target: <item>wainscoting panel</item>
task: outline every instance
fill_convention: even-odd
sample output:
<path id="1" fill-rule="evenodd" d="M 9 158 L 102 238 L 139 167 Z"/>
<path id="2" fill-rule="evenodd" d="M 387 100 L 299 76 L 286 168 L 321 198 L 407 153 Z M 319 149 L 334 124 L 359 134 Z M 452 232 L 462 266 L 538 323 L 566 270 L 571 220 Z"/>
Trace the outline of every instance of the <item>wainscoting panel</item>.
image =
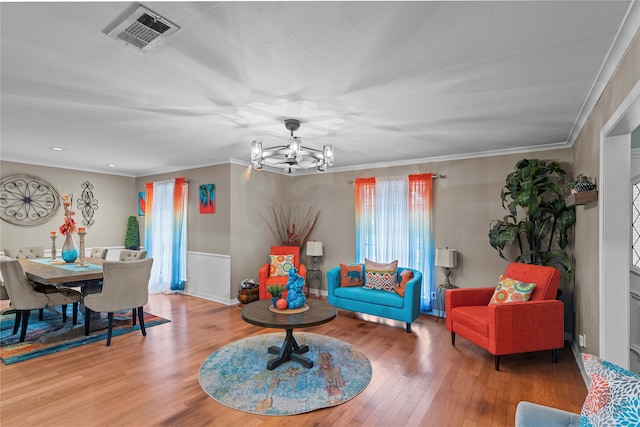
<path id="1" fill-rule="evenodd" d="M 197 252 L 187 252 L 187 284 L 185 288 L 185 294 L 228 305 L 232 305 L 232 299 L 230 293 L 230 256 Z"/>

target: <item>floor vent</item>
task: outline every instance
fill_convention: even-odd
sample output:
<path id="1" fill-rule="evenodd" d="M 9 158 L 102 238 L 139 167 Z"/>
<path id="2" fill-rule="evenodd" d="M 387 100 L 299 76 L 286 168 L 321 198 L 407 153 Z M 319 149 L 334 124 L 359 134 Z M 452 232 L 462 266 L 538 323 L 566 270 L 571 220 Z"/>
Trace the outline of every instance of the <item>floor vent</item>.
<path id="1" fill-rule="evenodd" d="M 140 5 L 134 12 L 119 23 L 107 34 L 111 37 L 123 41 L 127 44 L 140 50 L 157 45 L 179 30 L 181 28 L 171 22 L 148 9 Z"/>

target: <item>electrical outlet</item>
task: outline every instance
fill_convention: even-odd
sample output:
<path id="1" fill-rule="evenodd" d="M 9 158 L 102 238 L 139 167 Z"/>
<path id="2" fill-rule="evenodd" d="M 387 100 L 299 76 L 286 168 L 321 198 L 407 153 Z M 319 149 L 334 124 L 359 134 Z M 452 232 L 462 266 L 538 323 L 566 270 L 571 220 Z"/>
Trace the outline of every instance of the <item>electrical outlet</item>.
<path id="1" fill-rule="evenodd" d="M 436 293 L 437 292 L 433 291 L 431 293 L 431 299 L 434 300 L 436 299 Z"/>
<path id="2" fill-rule="evenodd" d="M 578 336 L 579 346 L 582 347 L 586 347 L 586 334 L 582 333 L 581 332 Z"/>

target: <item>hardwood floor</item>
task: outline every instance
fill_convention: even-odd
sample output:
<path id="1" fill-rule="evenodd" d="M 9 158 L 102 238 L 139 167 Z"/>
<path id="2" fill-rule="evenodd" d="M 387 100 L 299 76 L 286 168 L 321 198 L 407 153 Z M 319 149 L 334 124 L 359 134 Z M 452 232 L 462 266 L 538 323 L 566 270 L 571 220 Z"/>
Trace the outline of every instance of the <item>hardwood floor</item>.
<path id="1" fill-rule="evenodd" d="M 351 312 L 339 311 L 335 321 L 306 330 L 331 336 L 355 345 L 367 355 L 373 365 L 373 377 L 368 387 L 354 399 L 339 406 L 290 417 L 257 416 L 233 410 L 219 404 L 204 393 L 198 384 L 198 370 L 205 358 L 221 346 L 246 336 L 274 331 L 251 325 L 240 319 L 240 306 L 229 307 L 205 300 L 181 295 L 152 295 L 145 310 L 170 319 L 170 323 L 149 328 L 145 338 L 139 332 L 113 337 L 110 348 L 102 341 L 8 366 L 0 366 L 0 423 L 3 427 L 28 426 L 333 426 L 513 426 L 516 405 L 522 399 L 579 413 L 587 391 L 568 344 L 559 354 L 559 364 L 552 364 L 550 351 L 502 357 L 500 373 L 495 371 L 492 355 L 459 336 L 453 348 L 443 321 L 423 314 L 413 325 L 413 334 L 405 333 L 403 324 L 385 325 L 356 318 Z"/>

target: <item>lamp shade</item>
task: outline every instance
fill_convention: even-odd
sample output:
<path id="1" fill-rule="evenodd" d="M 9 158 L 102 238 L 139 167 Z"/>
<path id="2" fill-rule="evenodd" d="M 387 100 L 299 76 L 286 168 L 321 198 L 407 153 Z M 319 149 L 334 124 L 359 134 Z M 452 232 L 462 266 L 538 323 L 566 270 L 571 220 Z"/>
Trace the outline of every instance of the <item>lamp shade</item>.
<path id="1" fill-rule="evenodd" d="M 437 248 L 436 251 L 435 261 L 435 265 L 439 267 L 453 268 L 457 266 L 457 249 L 441 248 Z"/>
<path id="2" fill-rule="evenodd" d="M 311 256 L 321 256 L 323 255 L 322 246 L 322 242 L 316 241 L 309 241 L 308 240 L 307 245 L 306 255 Z"/>

